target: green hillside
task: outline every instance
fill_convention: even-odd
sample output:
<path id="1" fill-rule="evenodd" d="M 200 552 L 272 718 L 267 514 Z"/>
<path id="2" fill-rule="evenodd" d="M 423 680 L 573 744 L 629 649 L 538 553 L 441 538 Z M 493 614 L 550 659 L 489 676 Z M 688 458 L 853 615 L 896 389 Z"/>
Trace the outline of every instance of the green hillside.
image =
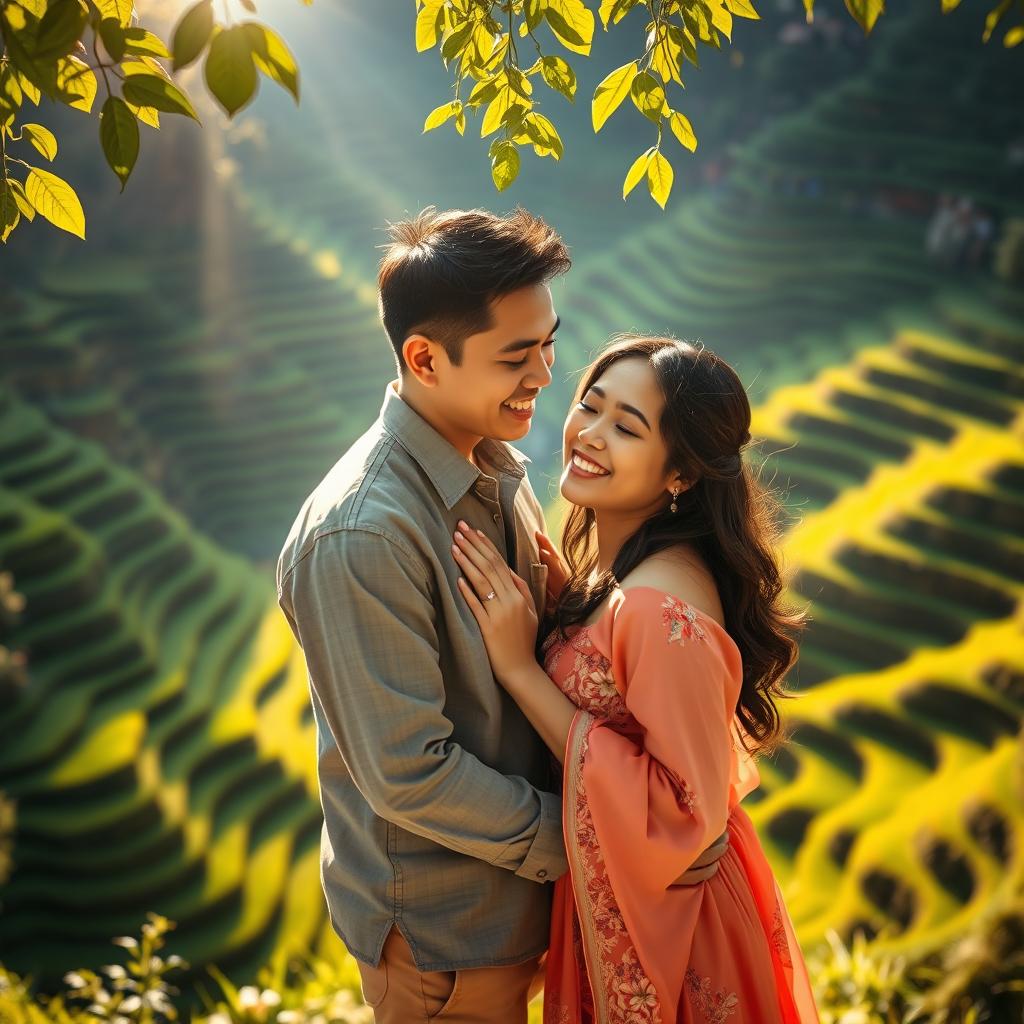
<path id="1" fill-rule="evenodd" d="M 1024 690 L 1024 540 L 1024 298 L 989 269 L 940 266 L 925 254 L 925 228 L 938 195 L 969 196 L 999 219 L 1024 216 L 1021 168 L 1007 157 L 1019 129 L 1020 56 L 963 38 L 963 23 L 923 8 L 889 13 L 866 44 L 831 52 L 785 47 L 765 33 L 730 92 L 729 68 L 710 68 L 697 124 L 703 143 L 693 164 L 677 163 L 677 191 L 665 216 L 639 198 L 620 206 L 616 189 L 632 152 L 649 144 L 617 115 L 613 148 L 581 131 L 569 137 L 564 166 L 530 166 L 515 194 L 494 198 L 478 138 L 418 137 L 423 116 L 445 87 L 436 67 L 377 59 L 390 34 L 333 7 L 301 35 L 303 71 L 325 83 L 298 110 L 268 95 L 217 144 L 167 125 L 137 175 L 161 183 L 160 200 L 96 198 L 107 216 L 85 249 L 33 240 L 33 256 L 0 276 L 0 571 L 12 571 L 27 611 L 0 643 L 28 653 L 29 680 L 0 715 L 0 790 L 18 803 L 12 877 L 0 890 L 3 963 L 51 984 L 68 967 L 108 962 L 111 936 L 135 932 L 147 909 L 179 921 L 171 946 L 200 974 L 210 962 L 247 981 L 274 950 L 313 946 L 337 955 L 319 887 L 315 746 L 303 660 L 275 606 L 270 567 L 301 500 L 375 415 L 394 365 L 377 319 L 373 274 L 385 222 L 424 205 L 525 205 L 547 216 L 575 246 L 575 268 L 555 289 L 562 321 L 557 372 L 528 443 L 537 491 L 547 495 L 575 373 L 612 332 L 635 329 L 700 339 L 734 363 L 750 389 L 761 472 L 785 495 L 793 599 L 812 613 L 786 710 L 793 741 L 762 767 L 763 785 L 749 803 L 805 944 L 863 929 L 881 946 L 916 953 L 936 948 L 1024 887 L 1024 798 L 1020 738 Z M 275 146 L 259 142 L 269 116 Z"/>
<path id="2" fill-rule="evenodd" d="M 930 950 L 962 933 L 966 921 L 1019 895 L 1024 881 L 1024 777 L 1019 736 L 1024 705 L 1024 647 L 1021 643 L 1024 584 L 1024 402 L 1024 321 L 1008 317 L 997 323 L 966 306 L 954 307 L 944 330 L 900 332 L 888 345 L 864 350 L 848 365 L 825 371 L 809 383 L 782 389 L 755 414 L 755 432 L 786 452 L 766 459 L 764 470 L 801 494 L 818 495 L 785 539 L 786 563 L 796 572 L 793 599 L 810 607 L 812 618 L 795 675 L 800 698 L 787 709 L 793 741 L 764 771 L 764 781 L 752 813 L 785 886 L 798 932 L 810 943 L 832 928 L 847 936 L 858 928 L 900 950 Z"/>
<path id="3" fill-rule="evenodd" d="M 5 389 L 0 396 L 0 556 L 27 600 L 27 611 L 12 640 L 30 656 L 31 682 L 5 712 L 0 730 L 0 778 L 18 808 L 14 875 L 3 891 L 0 939 L 8 965 L 52 980 L 71 964 L 106 960 L 112 935 L 134 932 L 145 909 L 156 908 L 181 923 L 175 940 L 182 955 L 199 964 L 215 959 L 228 969 L 252 970 L 282 941 L 313 943 L 324 924 L 318 879 L 319 817 L 305 676 L 267 581 L 246 562 L 211 545 L 137 476 L 113 463 L 99 446 L 77 439 Z"/>

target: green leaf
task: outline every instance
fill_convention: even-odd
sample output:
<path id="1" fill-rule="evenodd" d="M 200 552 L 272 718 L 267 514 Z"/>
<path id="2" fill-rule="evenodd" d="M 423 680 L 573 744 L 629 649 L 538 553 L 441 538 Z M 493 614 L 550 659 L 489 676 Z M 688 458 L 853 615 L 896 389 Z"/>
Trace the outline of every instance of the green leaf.
<path id="1" fill-rule="evenodd" d="M 121 181 L 122 192 L 137 160 L 139 149 L 139 130 L 136 118 L 126 103 L 118 97 L 110 96 L 105 102 L 100 115 L 100 132 L 101 144 L 108 164 Z"/>
<path id="2" fill-rule="evenodd" d="M 29 123 L 22 126 L 23 134 L 38 152 L 49 161 L 53 161 L 57 155 L 58 149 L 57 141 L 53 133 L 43 125 Z"/>
<path id="3" fill-rule="evenodd" d="M 866 33 L 870 33 L 877 19 L 885 10 L 884 0 L 845 0 L 846 6 L 850 13 Z"/>
<path id="4" fill-rule="evenodd" d="M 691 152 L 696 150 L 698 142 L 690 121 L 685 115 L 675 111 L 670 114 L 669 124 L 674 134 L 681 144 Z"/>
<path id="5" fill-rule="evenodd" d="M 508 86 L 499 89 L 498 95 L 488 106 L 481 123 L 481 138 L 486 137 L 506 123 L 512 111 L 519 110 L 524 112 L 527 108 Z"/>
<path id="6" fill-rule="evenodd" d="M 683 43 L 685 38 L 683 30 L 677 25 L 664 22 L 659 28 L 651 59 L 651 67 L 667 85 L 670 80 L 682 85 L 681 70 L 683 59 Z"/>
<path id="7" fill-rule="evenodd" d="M 545 116 L 536 112 L 531 112 L 524 117 L 522 133 L 513 141 L 520 141 L 533 143 L 535 154 L 542 157 L 552 156 L 559 161 L 564 153 L 563 143 L 553 123 Z"/>
<path id="8" fill-rule="evenodd" d="M 517 149 L 511 142 L 502 142 L 496 149 L 492 158 L 492 178 L 498 190 L 503 191 L 511 185 L 518 175 L 520 168 L 520 157 Z"/>
<path id="9" fill-rule="evenodd" d="M 474 108 L 494 100 L 502 88 L 507 86 L 507 73 L 503 70 L 492 78 L 482 80 L 476 84 L 466 102 L 466 106 Z"/>
<path id="10" fill-rule="evenodd" d="M 67 55 L 75 46 L 82 34 L 88 15 L 88 9 L 82 0 L 57 0 L 48 6 L 46 13 L 39 24 L 33 48 L 33 57 L 40 61 Z"/>
<path id="11" fill-rule="evenodd" d="M 987 43 L 1002 18 L 1011 6 L 1012 0 L 1002 0 L 986 15 L 984 32 L 982 37 L 984 42 Z"/>
<path id="12" fill-rule="evenodd" d="M 723 34 L 731 41 L 732 25 L 733 24 L 732 15 L 724 5 L 724 0 L 712 0 L 709 4 L 711 11 L 712 23 L 715 29 Z M 805 0 L 805 2 L 812 2 L 812 0 Z"/>
<path id="13" fill-rule="evenodd" d="M 204 75 L 208 88 L 230 117 L 251 101 L 257 91 L 258 79 L 249 32 L 243 26 L 237 25 L 222 29 L 214 34 L 204 66 Z"/>
<path id="14" fill-rule="evenodd" d="M 93 0 L 103 18 L 111 18 L 117 21 L 124 27 L 130 26 L 133 10 L 133 0 Z"/>
<path id="15" fill-rule="evenodd" d="M 34 220 L 36 212 L 34 208 L 28 200 L 23 187 L 20 182 L 10 177 L 7 181 L 14 195 L 15 201 L 21 214 L 30 222 Z"/>
<path id="16" fill-rule="evenodd" d="M 34 105 L 39 106 L 41 98 L 41 90 L 34 84 L 20 71 L 16 71 L 15 76 L 24 94 Z"/>
<path id="17" fill-rule="evenodd" d="M 5 243 L 10 235 L 17 226 L 21 216 L 20 210 L 14 192 L 11 187 L 12 181 L 5 177 L 0 179 L 0 242 Z"/>
<path id="18" fill-rule="evenodd" d="M 127 56 L 122 63 L 122 70 L 125 75 L 136 75 L 154 73 L 168 82 L 172 81 L 170 74 L 160 62 L 149 56 L 144 55 L 140 56 Z"/>
<path id="19" fill-rule="evenodd" d="M 451 102 L 441 105 L 432 110 L 425 120 L 423 130 L 424 134 L 442 125 L 461 111 L 462 105 L 460 101 L 451 101 Z"/>
<path id="20" fill-rule="evenodd" d="M 60 100 L 75 109 L 90 113 L 98 90 L 98 84 L 94 73 L 89 66 L 75 56 L 68 56 L 60 59 L 57 63 L 55 90 Z"/>
<path id="21" fill-rule="evenodd" d="M 644 177 L 655 147 L 651 147 L 638 157 L 631 166 L 627 174 L 623 184 L 623 200 L 625 200 L 629 194 Z"/>
<path id="22" fill-rule="evenodd" d="M 291 93 L 296 102 L 299 103 L 299 71 L 297 63 L 292 53 L 278 34 L 266 25 L 254 22 L 247 22 L 244 26 L 249 35 L 254 64 L 259 71 Z"/>
<path id="23" fill-rule="evenodd" d="M 441 49 L 442 59 L 446 64 L 466 49 L 472 38 L 474 27 L 472 22 L 468 21 L 447 37 L 443 43 Z"/>
<path id="24" fill-rule="evenodd" d="M 194 62 L 205 48 L 211 36 L 214 24 L 212 0 L 201 0 L 189 8 L 179 21 L 173 33 L 171 50 L 173 55 L 172 67 L 176 71 Z"/>
<path id="25" fill-rule="evenodd" d="M 183 114 L 199 121 L 197 114 L 189 99 L 177 86 L 158 75 L 150 73 L 134 73 L 127 76 L 123 85 L 123 94 L 126 101 L 140 107 L 149 107 L 168 113 Z"/>
<path id="26" fill-rule="evenodd" d="M 663 210 L 665 207 L 673 184 L 674 174 L 671 163 L 657 150 L 653 155 L 647 169 L 647 178 L 650 194 Z"/>
<path id="27" fill-rule="evenodd" d="M 125 55 L 126 49 L 125 30 L 116 18 L 107 17 L 100 22 L 99 29 L 100 37 L 107 52 L 115 62 L 120 62 Z"/>
<path id="28" fill-rule="evenodd" d="M 570 65 L 562 58 L 555 56 L 543 56 L 540 62 L 542 77 L 547 84 L 567 97 L 570 101 L 574 101 L 577 85 L 576 75 Z"/>
<path id="29" fill-rule="evenodd" d="M 125 44 L 125 52 L 138 55 L 146 54 L 162 58 L 170 58 L 171 54 L 162 40 L 153 33 L 139 27 L 132 26 L 124 29 Z"/>
<path id="30" fill-rule="evenodd" d="M 642 72 L 633 79 L 630 89 L 631 96 L 634 103 L 644 116 L 656 123 L 660 123 L 666 104 L 666 98 L 665 91 L 654 76 L 648 72 Z"/>
<path id="31" fill-rule="evenodd" d="M 140 122 L 159 130 L 160 127 L 159 114 L 155 108 L 135 105 L 136 104 L 126 103 L 129 109 Z"/>
<path id="32" fill-rule="evenodd" d="M 755 20 L 759 20 L 759 16 L 752 4 L 749 0 L 724 0 L 725 7 L 734 15 Z M 867 0 L 867 2 L 872 2 L 872 0 Z"/>
<path id="33" fill-rule="evenodd" d="M 637 62 L 632 62 L 615 70 L 600 83 L 595 91 L 592 103 L 592 119 L 595 132 L 598 132 L 610 116 L 620 105 L 630 91 L 631 84 L 638 73 Z"/>
<path id="34" fill-rule="evenodd" d="M 524 23 L 528 32 L 535 30 L 543 19 L 543 4 L 542 0 L 526 0 L 524 12 L 525 14 L 525 19 Z"/>
<path id="35" fill-rule="evenodd" d="M 0 65 L 0 126 L 5 126 L 13 123 L 20 109 L 23 99 L 23 92 L 19 81 L 19 77 L 9 63 L 5 62 Z M 0 167 L 0 174 L 4 169 Z"/>
<path id="36" fill-rule="evenodd" d="M 599 9 L 599 14 L 605 31 L 607 31 L 610 24 L 616 24 L 620 21 L 634 8 L 639 4 L 642 0 L 602 0 Z"/>
<path id="37" fill-rule="evenodd" d="M 83 239 L 85 238 L 85 218 L 83 209 L 77 195 L 72 187 L 62 179 L 48 171 L 32 167 L 25 183 L 25 192 L 29 201 L 42 217 L 57 227 Z"/>
<path id="38" fill-rule="evenodd" d="M 1024 39 L 1024 26 L 1016 26 L 1007 31 L 1003 41 L 1006 48 L 1013 48 L 1020 44 Z"/>
<path id="39" fill-rule="evenodd" d="M 48 8 L 47 0 L 16 0 L 19 6 L 36 18 L 41 20 L 45 15 Z"/>
<path id="40" fill-rule="evenodd" d="M 578 53 L 589 55 L 593 39 L 595 24 L 594 15 L 581 0 L 547 0 L 543 14 L 556 37 L 566 48 Z"/>
<path id="41" fill-rule="evenodd" d="M 43 60 L 65 56 L 73 49 L 83 31 L 88 14 L 88 8 L 79 0 L 57 0 L 49 6 L 45 15 L 39 24 L 32 55 L 38 60 Z"/>
<path id="42" fill-rule="evenodd" d="M 416 49 L 419 53 L 432 48 L 436 45 L 444 26 L 444 7 L 442 2 L 431 2 L 424 5 L 417 14 L 415 30 Z"/>

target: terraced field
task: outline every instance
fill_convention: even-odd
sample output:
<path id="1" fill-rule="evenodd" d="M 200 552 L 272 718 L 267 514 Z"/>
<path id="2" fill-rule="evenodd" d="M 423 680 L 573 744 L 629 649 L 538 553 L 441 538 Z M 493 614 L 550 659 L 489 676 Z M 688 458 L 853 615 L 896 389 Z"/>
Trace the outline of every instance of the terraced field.
<path id="1" fill-rule="evenodd" d="M 730 148 L 731 170 L 719 189 L 671 207 L 669 215 L 586 258 L 572 277 L 562 307 L 571 329 L 567 363 L 575 367 L 610 333 L 629 328 L 699 338 L 734 361 L 761 398 L 777 386 L 799 380 L 888 335 L 893 325 L 912 324 L 918 306 L 946 289 L 948 283 L 924 257 L 924 215 L 939 193 L 966 194 L 1008 216 L 1024 212 L 1019 171 L 1007 160 L 1006 147 L 1018 118 L 1014 100 L 999 84 L 996 69 L 1018 83 L 1022 72 L 1004 56 L 980 52 L 965 42 L 961 26 L 918 9 L 890 24 L 884 38 L 873 39 L 866 66 L 816 95 L 807 105 Z"/>
<path id="2" fill-rule="evenodd" d="M 5 643 L 29 649 L 31 682 L 0 718 L 0 789 L 19 801 L 14 876 L 1 891 L 0 944 L 6 964 L 50 980 L 72 965 L 107 962 L 110 936 L 133 931 L 148 908 L 179 920 L 173 946 L 198 969 L 212 961 L 244 979 L 280 945 L 313 944 L 336 950 L 319 895 L 314 744 L 302 660 L 274 606 L 268 567 L 302 498 L 375 414 L 392 361 L 376 318 L 372 265 L 384 220 L 454 193 L 469 150 L 450 146 L 407 166 L 408 137 L 380 131 L 356 108 L 319 101 L 331 121 L 318 154 L 248 153 L 240 177 L 206 198 L 210 223 L 166 231 L 130 261 L 114 255 L 39 275 L 8 292 L 0 349 L 0 570 L 12 570 L 29 610 Z M 948 189 L 972 195 L 1002 216 L 1024 214 L 1024 200 L 1002 146 L 1018 119 L 1016 56 L 966 46 L 953 19 L 890 16 L 870 52 L 814 99 L 734 145 L 721 186 L 673 202 L 668 216 L 602 219 L 601 164 L 572 188 L 519 195 L 580 242 L 576 267 L 557 295 L 564 322 L 559 367 L 575 369 L 614 330 L 634 328 L 701 338 L 735 363 L 750 387 L 765 473 L 787 493 L 793 596 L 813 613 L 794 681 L 801 699 L 788 707 L 794 742 L 763 768 L 764 785 L 751 804 L 804 942 L 862 927 L 896 949 L 930 949 L 1024 886 L 1024 796 L 1019 735 L 1024 694 L 1024 541 L 1024 300 L 983 273 L 960 279 L 925 261 L 920 202 Z M 572 383 L 562 378 L 546 398 L 530 445 L 542 493 Z M 362 80 L 392 119 L 404 104 L 381 76 Z M 770 73 L 793 79 L 792 56 Z"/>
<path id="3" fill-rule="evenodd" d="M 822 373 L 810 383 L 780 390 L 756 414 L 754 433 L 784 453 L 767 457 L 764 470 L 807 500 L 804 516 L 786 535 L 786 561 L 796 572 L 792 598 L 810 606 L 812 619 L 795 676 L 800 698 L 788 708 L 793 740 L 764 771 L 764 784 L 751 813 L 769 847 L 802 939 L 812 943 L 831 927 L 847 935 L 859 927 L 891 947 L 921 952 L 956 937 L 973 917 L 1019 894 L 1024 884 L 1024 779 L 1020 734 L 1024 704 L 1024 400 L 1024 303 L 1006 294 L 992 297 L 1008 310 L 999 320 L 968 304 L 952 307 L 944 326 L 898 333 L 889 345 L 865 349 L 850 364 Z"/>
<path id="4" fill-rule="evenodd" d="M 175 948 L 198 965 L 215 959 L 234 971 L 252 972 L 283 939 L 309 945 L 319 938 L 324 918 L 318 880 L 319 816 L 304 668 L 277 613 L 268 581 L 245 562 L 208 542 L 135 475 L 111 462 L 101 447 L 74 437 L 5 389 L 0 396 L 0 562 L 15 575 L 29 608 L 13 640 L 30 654 L 31 681 L 0 721 L 0 777 L 5 791 L 18 802 L 17 871 L 3 891 L 0 939 L 6 963 L 51 980 L 72 964 L 106 962 L 112 935 L 135 932 L 145 909 L 155 908 L 180 922 Z"/>
<path id="5" fill-rule="evenodd" d="M 40 292 L 30 293 L 0 344 L 18 388 L 71 431 L 102 441 L 115 459 L 125 459 L 146 473 L 192 523 L 227 549 L 263 560 L 275 554 L 300 502 L 337 456 L 375 417 L 393 361 L 378 323 L 373 293 L 348 281 L 329 257 L 282 237 L 270 217 L 229 205 L 224 211 L 226 244 L 216 256 L 231 261 L 232 272 L 214 292 L 192 245 L 154 253 L 145 273 L 109 261 L 61 273 Z"/>

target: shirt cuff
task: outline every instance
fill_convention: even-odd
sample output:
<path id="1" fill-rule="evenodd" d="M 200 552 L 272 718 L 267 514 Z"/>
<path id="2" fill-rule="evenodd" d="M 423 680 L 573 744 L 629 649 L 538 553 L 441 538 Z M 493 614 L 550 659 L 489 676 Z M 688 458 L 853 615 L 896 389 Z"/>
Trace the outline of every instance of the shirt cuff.
<path id="1" fill-rule="evenodd" d="M 541 883 L 552 882 L 569 870 L 562 831 L 562 801 L 559 795 L 538 791 L 541 804 L 541 813 L 539 826 L 527 854 L 514 874 Z"/>

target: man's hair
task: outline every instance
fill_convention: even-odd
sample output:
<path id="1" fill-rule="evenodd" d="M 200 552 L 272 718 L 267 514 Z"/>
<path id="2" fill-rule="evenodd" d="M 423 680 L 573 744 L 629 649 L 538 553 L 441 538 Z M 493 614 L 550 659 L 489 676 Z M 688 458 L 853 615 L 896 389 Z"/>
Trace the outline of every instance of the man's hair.
<path id="1" fill-rule="evenodd" d="M 489 303 L 519 289 L 546 282 L 569 269 L 571 263 L 568 251 L 560 236 L 541 219 L 520 208 L 504 217 L 480 209 L 439 212 L 430 206 L 412 219 L 388 225 L 392 242 L 386 248 L 378 273 L 379 307 L 382 322 L 394 349 L 400 372 L 405 370 L 402 347 L 409 335 L 419 333 L 442 345 L 453 365 L 461 365 L 465 338 L 494 326 Z"/>

